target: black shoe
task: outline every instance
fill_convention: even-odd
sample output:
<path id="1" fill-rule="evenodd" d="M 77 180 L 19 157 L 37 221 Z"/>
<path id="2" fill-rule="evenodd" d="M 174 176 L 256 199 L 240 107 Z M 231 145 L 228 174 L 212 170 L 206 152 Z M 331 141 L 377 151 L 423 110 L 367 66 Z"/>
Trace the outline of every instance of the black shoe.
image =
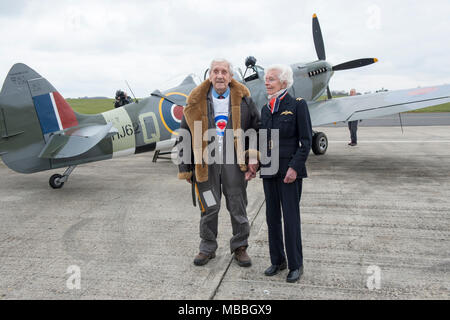
<path id="1" fill-rule="evenodd" d="M 303 273 L 303 267 L 302 265 L 299 269 L 291 270 L 290 270 L 286 279 L 287 282 L 292 283 L 297 281 L 298 280 L 299 280 Z"/>
<path id="2" fill-rule="evenodd" d="M 200 252 L 195 258 L 194 260 L 194 264 L 197 266 L 201 266 L 206 264 L 210 261 L 208 260 L 215 258 L 215 254 L 214 252 L 210 254 L 205 254 Z"/>
<path id="3" fill-rule="evenodd" d="M 287 267 L 286 262 L 285 260 L 282 264 L 278 265 L 271 265 L 270 267 L 265 270 L 264 274 L 267 276 L 273 276 L 277 274 L 281 271 L 286 269 Z"/>

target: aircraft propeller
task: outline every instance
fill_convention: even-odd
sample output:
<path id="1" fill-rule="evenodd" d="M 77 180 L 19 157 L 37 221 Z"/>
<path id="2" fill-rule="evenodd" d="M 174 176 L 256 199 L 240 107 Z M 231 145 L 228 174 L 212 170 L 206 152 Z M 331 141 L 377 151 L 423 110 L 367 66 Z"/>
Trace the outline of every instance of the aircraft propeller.
<path id="1" fill-rule="evenodd" d="M 314 43 L 317 55 L 319 60 L 326 60 L 326 56 L 325 52 L 324 43 L 321 31 L 319 22 L 316 14 L 313 15 L 312 26 Z M 379 60 L 376 58 L 361 58 L 363 59 L 358 59 L 339 64 L 332 67 L 332 71 L 338 71 L 356 68 L 365 66 L 376 62 Z M 332 98 L 330 88 L 327 85 L 327 93 L 328 99 Z"/>
<path id="2" fill-rule="evenodd" d="M 319 22 L 316 14 L 314 14 L 313 17 L 312 25 L 313 31 L 313 35 L 314 43 L 317 55 L 320 61 L 321 60 L 326 60 L 326 58 L 324 44 Z"/>
<path id="3" fill-rule="evenodd" d="M 378 59 L 376 58 L 364 58 L 362 59 L 358 59 L 343 63 L 332 67 L 332 70 L 335 71 L 345 70 L 349 69 L 356 68 L 372 64 L 378 61 Z"/>

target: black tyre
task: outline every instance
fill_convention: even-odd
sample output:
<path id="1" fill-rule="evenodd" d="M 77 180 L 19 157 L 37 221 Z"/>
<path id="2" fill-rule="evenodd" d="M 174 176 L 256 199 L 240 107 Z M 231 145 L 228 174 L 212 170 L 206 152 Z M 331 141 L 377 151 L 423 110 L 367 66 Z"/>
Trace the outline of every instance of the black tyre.
<path id="1" fill-rule="evenodd" d="M 313 135 L 312 144 L 312 151 L 313 151 L 315 155 L 321 155 L 325 154 L 328 147 L 328 140 L 326 136 L 323 132 L 317 132 Z"/>
<path id="2" fill-rule="evenodd" d="M 50 177 L 49 182 L 50 186 L 54 189 L 58 189 L 63 187 L 64 183 L 65 182 L 60 182 L 60 180 L 62 177 L 63 176 L 59 174 L 55 174 Z"/>

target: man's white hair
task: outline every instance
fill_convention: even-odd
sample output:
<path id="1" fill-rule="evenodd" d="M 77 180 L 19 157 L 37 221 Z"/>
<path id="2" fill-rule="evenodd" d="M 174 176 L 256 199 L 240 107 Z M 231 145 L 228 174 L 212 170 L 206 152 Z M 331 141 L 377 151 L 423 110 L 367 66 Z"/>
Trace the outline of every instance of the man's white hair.
<path id="1" fill-rule="evenodd" d="M 229 72 L 232 77 L 233 75 L 233 67 L 232 63 L 225 59 L 221 58 L 216 58 L 211 61 L 211 62 L 209 70 L 209 74 L 210 74 L 213 66 L 213 64 L 218 63 L 227 63 L 228 65 Z"/>
<path id="2" fill-rule="evenodd" d="M 285 82 L 287 84 L 287 88 L 290 88 L 293 84 L 294 80 L 293 79 L 293 72 L 291 68 L 289 66 L 280 64 L 276 64 L 269 66 L 265 71 L 265 78 L 267 74 L 270 71 L 274 70 L 278 72 L 278 77 L 281 82 Z"/>

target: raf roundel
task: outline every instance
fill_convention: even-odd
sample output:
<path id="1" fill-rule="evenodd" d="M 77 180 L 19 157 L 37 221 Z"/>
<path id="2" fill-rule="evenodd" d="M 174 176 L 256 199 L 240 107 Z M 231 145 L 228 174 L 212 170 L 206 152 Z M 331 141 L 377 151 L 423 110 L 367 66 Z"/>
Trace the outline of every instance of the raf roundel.
<path id="1" fill-rule="evenodd" d="M 173 119 L 180 124 L 183 116 L 183 111 L 184 107 L 179 105 L 173 104 L 171 108 L 171 113 L 172 119 Z"/>
<path id="2" fill-rule="evenodd" d="M 180 126 L 183 115 L 183 111 L 184 107 L 173 103 L 161 97 L 159 104 L 159 111 L 162 123 L 169 132 L 174 134 L 178 134 L 176 131 Z M 174 96 L 179 96 L 187 98 L 187 94 L 176 92 L 166 94 L 167 97 Z"/>
<path id="3" fill-rule="evenodd" d="M 421 88 L 415 89 L 411 91 L 408 92 L 408 95 L 422 95 L 438 90 L 438 88 L 434 87 L 429 87 L 425 88 Z"/>
<path id="4" fill-rule="evenodd" d="M 216 129 L 218 136 L 224 136 L 225 129 L 227 125 L 228 120 L 228 116 L 222 115 L 220 115 L 216 117 L 215 118 Z"/>

